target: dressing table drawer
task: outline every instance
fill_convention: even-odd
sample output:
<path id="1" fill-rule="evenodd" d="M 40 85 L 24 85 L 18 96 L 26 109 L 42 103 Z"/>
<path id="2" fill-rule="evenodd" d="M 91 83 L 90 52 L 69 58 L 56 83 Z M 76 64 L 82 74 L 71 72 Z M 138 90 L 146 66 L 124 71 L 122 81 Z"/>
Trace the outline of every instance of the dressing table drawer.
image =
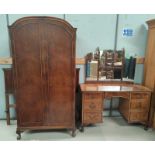
<path id="1" fill-rule="evenodd" d="M 145 99 L 143 100 L 149 99 L 150 95 L 150 93 L 142 93 L 136 92 L 138 93 L 131 93 L 131 99 Z"/>
<path id="2" fill-rule="evenodd" d="M 102 101 L 85 101 L 83 107 L 84 108 L 84 112 L 89 111 L 102 111 L 103 110 Z"/>
<path id="3" fill-rule="evenodd" d="M 89 123 L 87 124 L 92 123 L 102 123 L 102 113 L 100 112 L 93 113 L 95 112 L 91 113 L 93 112 L 86 112 L 84 115 L 83 119 L 83 123 Z"/>
<path id="4" fill-rule="evenodd" d="M 106 92 L 105 94 L 105 98 L 119 97 L 125 98 L 128 99 L 130 98 L 130 94 L 127 92 Z"/>

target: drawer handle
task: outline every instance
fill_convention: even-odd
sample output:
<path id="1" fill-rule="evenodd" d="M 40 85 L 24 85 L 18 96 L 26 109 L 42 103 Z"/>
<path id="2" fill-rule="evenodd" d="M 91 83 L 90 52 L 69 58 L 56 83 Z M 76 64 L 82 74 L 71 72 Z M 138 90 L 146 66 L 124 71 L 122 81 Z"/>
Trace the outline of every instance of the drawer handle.
<path id="1" fill-rule="evenodd" d="M 92 96 L 91 95 L 91 99 L 94 99 L 96 97 Z"/>
<path id="2" fill-rule="evenodd" d="M 88 106 L 92 109 L 96 108 L 95 104 L 93 102 Z"/>
<path id="3" fill-rule="evenodd" d="M 95 115 L 89 115 L 89 119 L 95 120 L 93 119 L 95 119 Z"/>
<path id="4" fill-rule="evenodd" d="M 140 109 L 141 107 L 141 102 L 139 102 L 141 101 L 137 102 Z"/>

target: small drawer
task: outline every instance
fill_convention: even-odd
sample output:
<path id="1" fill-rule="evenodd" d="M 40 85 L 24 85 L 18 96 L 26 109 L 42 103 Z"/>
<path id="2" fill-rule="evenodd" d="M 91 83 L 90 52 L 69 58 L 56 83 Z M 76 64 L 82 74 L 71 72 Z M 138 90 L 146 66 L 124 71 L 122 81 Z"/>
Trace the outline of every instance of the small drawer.
<path id="1" fill-rule="evenodd" d="M 98 112 L 95 113 L 91 112 L 85 112 L 84 115 L 83 119 L 83 123 L 102 123 L 102 113 L 100 112 L 96 113 Z"/>
<path id="2" fill-rule="evenodd" d="M 142 112 L 131 112 L 130 115 L 130 121 L 133 122 L 146 122 L 148 118 L 148 112 L 144 111 Z"/>
<path id="3" fill-rule="evenodd" d="M 148 99 L 150 95 L 148 94 L 150 93 L 131 93 L 131 99 Z"/>
<path id="4" fill-rule="evenodd" d="M 85 100 L 87 102 L 88 101 L 89 102 L 94 101 L 98 101 L 98 102 L 102 101 L 102 93 L 87 93 L 83 95 L 83 99 L 85 103 Z"/>
<path id="5" fill-rule="evenodd" d="M 120 97 L 124 98 L 129 99 L 130 96 L 129 93 L 125 92 L 109 92 L 105 93 L 105 98 L 119 97 Z"/>
<path id="6" fill-rule="evenodd" d="M 135 100 L 137 99 L 133 100 L 132 99 L 130 104 L 131 110 L 137 109 L 141 110 L 145 110 L 148 111 L 149 109 L 149 104 L 148 100 L 140 99 Z"/>
<path id="7" fill-rule="evenodd" d="M 102 106 L 103 108 L 102 103 L 102 102 L 91 101 L 89 102 L 85 101 L 87 102 L 84 102 L 83 108 L 84 106 L 84 111 L 95 111 L 93 112 L 98 111 L 102 111 L 103 110 Z"/>

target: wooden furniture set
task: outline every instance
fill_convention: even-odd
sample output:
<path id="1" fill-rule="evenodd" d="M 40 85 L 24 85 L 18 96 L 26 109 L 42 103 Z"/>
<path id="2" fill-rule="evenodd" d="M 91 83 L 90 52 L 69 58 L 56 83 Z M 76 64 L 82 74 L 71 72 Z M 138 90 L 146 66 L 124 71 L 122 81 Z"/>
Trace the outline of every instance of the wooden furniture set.
<path id="1" fill-rule="evenodd" d="M 151 90 L 145 87 L 138 85 L 134 85 L 133 82 L 112 80 L 110 75 L 110 80 L 104 81 L 97 81 L 97 83 L 86 80 L 86 83 L 79 86 L 79 69 L 75 70 L 75 49 L 76 29 L 72 27 L 69 23 L 61 19 L 50 17 L 26 17 L 18 20 L 9 27 L 11 40 L 13 64 L 13 69 L 4 69 L 5 80 L 7 123 L 9 126 L 10 122 L 9 108 L 13 105 L 9 105 L 8 96 L 9 93 L 13 93 L 15 97 L 17 117 L 17 128 L 16 132 L 18 135 L 17 139 L 21 139 L 21 132 L 28 130 L 57 129 L 68 129 L 72 130 L 72 136 L 75 137 L 76 122 L 80 120 L 81 129 L 83 132 L 83 127 L 88 124 L 97 123 L 101 123 L 103 118 L 102 114 L 104 106 L 103 100 L 106 98 L 120 97 L 119 109 L 122 114 L 129 123 L 139 122 L 147 126 L 148 124 L 148 119 L 150 104 Z M 105 66 L 103 67 L 100 62 L 98 67 L 100 72 Z M 121 58 L 122 64 L 119 68 L 122 73 L 123 65 L 123 60 Z M 112 63 L 112 69 L 114 69 L 114 56 L 113 54 Z M 107 55 L 105 55 L 105 63 L 109 63 Z M 98 80 L 101 73 L 98 72 Z M 80 92 L 81 96 L 77 96 Z M 123 57 L 124 59 L 124 50 L 123 52 Z"/>

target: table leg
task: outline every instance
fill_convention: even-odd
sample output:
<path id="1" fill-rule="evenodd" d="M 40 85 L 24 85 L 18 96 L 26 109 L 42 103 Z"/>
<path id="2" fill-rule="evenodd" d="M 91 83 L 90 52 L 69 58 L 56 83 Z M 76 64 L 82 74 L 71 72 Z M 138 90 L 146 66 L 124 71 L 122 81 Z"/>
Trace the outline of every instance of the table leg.
<path id="1" fill-rule="evenodd" d="M 6 113 L 7 125 L 10 125 L 10 111 L 9 98 L 9 94 L 5 94 L 6 102 Z"/>
<path id="2" fill-rule="evenodd" d="M 110 100 L 110 108 L 109 111 L 110 109 L 109 114 L 110 118 L 112 115 L 112 97 Z"/>

